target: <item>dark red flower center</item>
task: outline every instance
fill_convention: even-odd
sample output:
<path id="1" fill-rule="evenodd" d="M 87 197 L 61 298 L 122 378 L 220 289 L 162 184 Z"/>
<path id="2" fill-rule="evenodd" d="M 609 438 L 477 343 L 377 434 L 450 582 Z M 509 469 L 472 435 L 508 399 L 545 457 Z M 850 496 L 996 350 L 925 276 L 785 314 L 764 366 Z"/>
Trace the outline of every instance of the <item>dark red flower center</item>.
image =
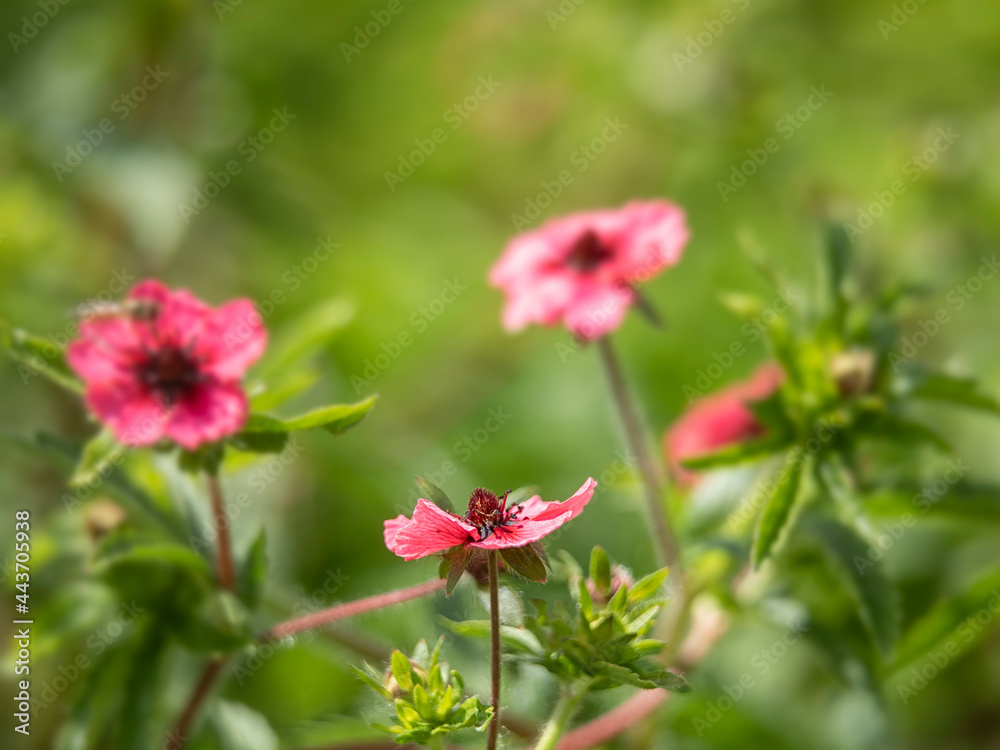
<path id="1" fill-rule="evenodd" d="M 135 367 L 136 376 L 158 400 L 168 406 L 175 404 L 188 395 L 203 378 L 198 359 L 191 353 L 190 348 L 173 345 L 164 345 L 156 349 L 144 351 Z"/>
<path id="2" fill-rule="evenodd" d="M 523 506 L 514 506 L 506 509 L 506 501 L 510 491 L 505 492 L 502 498 L 498 498 L 494 493 L 483 488 L 477 488 L 470 495 L 467 512 L 462 518 L 465 522 L 475 527 L 479 534 L 479 541 L 483 541 L 492 534 L 495 529 L 504 527 L 516 520 Z"/>
<path id="3" fill-rule="evenodd" d="M 603 263 L 613 257 L 613 253 L 592 230 L 588 230 L 577 239 L 565 261 L 567 266 L 582 273 L 591 273 Z"/>

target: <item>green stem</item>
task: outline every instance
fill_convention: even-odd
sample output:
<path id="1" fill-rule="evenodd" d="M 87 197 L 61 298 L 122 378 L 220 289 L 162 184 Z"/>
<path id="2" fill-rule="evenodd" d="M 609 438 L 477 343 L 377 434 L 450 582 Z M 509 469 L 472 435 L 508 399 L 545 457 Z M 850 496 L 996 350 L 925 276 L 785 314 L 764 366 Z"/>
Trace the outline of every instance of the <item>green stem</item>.
<path id="1" fill-rule="evenodd" d="M 495 750 L 500 722 L 500 696 L 501 686 L 500 679 L 501 659 L 500 636 L 498 562 L 498 554 L 496 550 L 490 549 L 488 553 L 488 565 L 490 604 L 491 642 L 491 695 L 493 714 L 488 730 L 488 737 L 487 750 Z"/>
<path id="2" fill-rule="evenodd" d="M 565 733 L 574 712 L 589 688 L 589 682 L 575 691 L 571 688 L 564 691 L 557 702 L 552 714 L 537 742 L 532 750 L 553 750 L 561 736 Z"/>
<path id="3" fill-rule="evenodd" d="M 679 567 L 677 542 L 669 524 L 663 503 L 663 494 L 659 471 L 648 445 L 645 432 L 637 407 L 630 394 L 621 366 L 608 337 L 602 337 L 596 342 L 612 395 L 630 448 L 637 458 L 638 466 L 643 482 L 648 509 L 652 520 L 654 537 L 662 564 Z"/>

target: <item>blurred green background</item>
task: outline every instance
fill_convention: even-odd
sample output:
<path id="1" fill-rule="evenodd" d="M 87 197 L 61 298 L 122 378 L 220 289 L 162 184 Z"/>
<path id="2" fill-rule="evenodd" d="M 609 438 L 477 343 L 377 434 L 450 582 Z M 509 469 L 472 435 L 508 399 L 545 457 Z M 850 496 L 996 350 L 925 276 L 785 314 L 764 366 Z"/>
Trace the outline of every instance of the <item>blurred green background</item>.
<path id="1" fill-rule="evenodd" d="M 620 441 L 594 351 L 570 351 L 566 332 L 535 329 L 513 338 L 500 329 L 501 296 L 486 285 L 486 272 L 546 184 L 570 169 L 573 182 L 543 204 L 542 217 L 645 197 L 668 197 L 686 208 L 693 236 L 681 263 L 645 287 L 668 326 L 658 331 L 633 314 L 616 340 L 657 435 L 687 404 L 683 390 L 736 339 L 749 348 L 712 387 L 746 376 L 766 355 L 718 301 L 724 291 L 773 293 L 752 274 L 739 242 L 753 242 L 807 300 L 813 295 L 819 228 L 825 219 L 851 222 L 897 179 L 907 187 L 853 244 L 870 287 L 916 282 L 934 288 L 911 312 L 911 329 L 946 305 L 953 320 L 917 358 L 981 377 L 986 392 L 1000 392 L 1000 283 L 993 281 L 956 311 L 946 296 L 995 253 L 1000 239 L 1000 7 L 988 0 L 961 3 L 758 0 L 696 2 L 588 1 L 383 2 L 124 0 L 16 2 L 0 12 L 0 318 L 44 335 L 63 335 L 74 306 L 114 286 L 116 276 L 157 277 L 216 303 L 241 295 L 259 300 L 275 346 L 319 316 L 344 322 L 320 351 L 316 385 L 289 408 L 380 395 L 365 423 L 342 437 L 303 435 L 301 456 L 256 492 L 267 463 L 227 476 L 231 492 L 250 491 L 254 503 L 233 525 L 238 547 L 267 525 L 274 615 L 325 586 L 318 607 L 427 579 L 435 562 L 405 563 L 383 548 L 381 520 L 413 508 L 413 477 L 423 473 L 458 498 L 479 484 L 496 489 L 532 484 L 548 499 L 561 499 L 614 464 Z M 996 631 L 905 707 L 891 691 L 879 698 L 809 638 L 702 738 L 691 723 L 782 631 L 762 620 L 734 627 L 690 694 L 667 704 L 653 748 L 999 748 L 1000 644 Z M 242 685 L 230 678 L 223 691 L 266 715 L 287 747 L 310 746 L 310 726 L 354 721 L 374 704 L 346 669 L 362 657 L 323 636 L 274 656 Z M 14 508 L 33 509 L 36 563 L 71 550 L 86 560 L 87 515 L 62 510 L 63 475 L 6 447 L 1 482 L 3 559 L 11 547 Z M 633 476 L 621 472 L 552 544 L 583 559 L 595 542 L 638 572 L 654 565 Z M 37 378 L 24 384 L 15 367 L 0 367 L 0 420 L 5 428 L 48 431 L 81 440 L 94 431 L 79 402 Z M 997 547 L 947 531 L 911 540 L 921 576 L 945 569 L 932 595 L 959 588 Z M 422 602 L 354 623 L 376 643 L 409 649 L 419 637 L 436 637 L 435 615 L 475 609 L 471 591 L 449 601 Z M 1000 480 L 995 424 L 972 416 L 940 424 L 978 480 Z M 33 602 L 55 601 L 84 577 L 83 562 L 33 580 Z M 724 201 L 718 184 L 772 137 L 779 147 Z M 40 681 L 82 646 L 55 634 L 36 655 Z M 530 679 L 509 703 L 540 721 L 552 685 Z M 62 699 L 37 721 L 31 742 L 3 739 L 3 746 L 47 747 L 66 708 Z M 449 654 L 482 692 L 487 684 L 474 646 L 452 639 Z M 912 160 L 934 146 L 939 127 L 959 135 L 915 173 Z M 230 161 L 240 169 L 221 190 L 206 188 Z M 803 118 L 813 86 L 833 95 Z M 613 693 L 586 704 L 584 717 L 623 698 Z M 598 145 L 609 118 L 625 126 Z M 192 214 L 197 190 L 217 195 Z M 505 415 L 498 431 L 485 430 L 491 411 Z M 178 677 L 169 687 L 182 702 L 188 684 Z M 318 238 L 338 245 L 318 262 Z"/>

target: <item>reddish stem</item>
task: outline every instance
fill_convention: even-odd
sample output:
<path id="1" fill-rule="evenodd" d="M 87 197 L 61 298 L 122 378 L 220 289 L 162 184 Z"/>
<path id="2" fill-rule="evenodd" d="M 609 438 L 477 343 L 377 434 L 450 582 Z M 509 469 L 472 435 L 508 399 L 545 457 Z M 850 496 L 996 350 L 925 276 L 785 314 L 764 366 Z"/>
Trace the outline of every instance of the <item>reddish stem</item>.
<path id="1" fill-rule="evenodd" d="M 184 710 L 166 741 L 165 746 L 168 750 L 182 750 L 188 739 L 188 735 L 200 708 L 209 695 L 214 684 L 220 673 L 224 663 L 223 659 L 215 659 L 207 664 L 192 693 Z"/>
<path id="2" fill-rule="evenodd" d="M 661 689 L 642 691 L 607 713 L 590 722 L 584 724 L 562 737 L 557 746 L 557 750 L 587 750 L 602 744 L 634 726 L 642 719 L 651 714 L 669 698 L 670 692 Z"/>
<path id="3" fill-rule="evenodd" d="M 217 536 L 217 553 L 218 557 L 217 572 L 220 584 L 225 590 L 232 591 L 235 587 L 235 580 L 229 530 L 229 520 L 225 512 L 221 486 L 217 475 L 210 473 L 206 476 L 212 506 L 213 522 Z"/>
<path id="4" fill-rule="evenodd" d="M 444 588 L 446 581 L 442 579 L 434 579 L 414 586 L 342 604 L 281 623 L 275 626 L 266 634 L 264 638 L 279 639 L 292 634 L 371 611 L 387 607 L 424 596 Z"/>

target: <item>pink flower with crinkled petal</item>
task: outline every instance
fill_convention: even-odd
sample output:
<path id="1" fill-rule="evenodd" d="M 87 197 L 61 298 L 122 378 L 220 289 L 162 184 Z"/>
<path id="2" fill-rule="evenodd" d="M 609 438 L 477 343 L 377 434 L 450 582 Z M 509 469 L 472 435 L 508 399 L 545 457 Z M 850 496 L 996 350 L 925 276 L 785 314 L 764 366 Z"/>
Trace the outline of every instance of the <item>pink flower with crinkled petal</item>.
<path id="1" fill-rule="evenodd" d="M 135 446 L 150 445 L 167 438 L 190 450 L 239 431 L 249 415 L 247 400 L 239 381 L 248 367 L 262 355 L 268 338 L 252 302 L 241 298 L 214 309 L 184 290 L 173 291 L 151 279 L 134 286 L 123 303 L 106 316 L 97 310 L 80 324 L 80 337 L 69 344 L 66 354 L 69 365 L 86 383 L 85 402 L 98 419 L 111 428 L 119 442 Z"/>
<path id="2" fill-rule="evenodd" d="M 620 209 L 582 212 L 551 220 L 538 229 L 515 236 L 490 272 L 489 283 L 505 292 L 506 300 L 502 318 L 505 327 L 513 333 L 533 323 L 550 326 L 562 323 L 581 340 L 594 340 L 614 330 L 620 325 L 628 308 L 636 299 L 635 284 L 646 280 L 679 261 L 689 236 L 683 211 L 673 203 L 661 200 L 628 203 Z"/>
<path id="3" fill-rule="evenodd" d="M 442 509 L 425 499 L 419 499 L 411 520 L 402 515 L 384 522 L 384 540 L 388 549 L 406 560 L 413 560 L 441 552 L 461 544 L 482 549 L 500 549 L 526 546 L 541 539 L 581 513 L 592 497 L 597 484 L 593 478 L 589 478 L 578 491 L 566 501 L 543 502 L 539 496 L 534 496 L 521 504 L 506 508 L 506 495 L 500 498 L 490 491 L 480 488 L 474 490 L 470 497 L 468 509 L 464 516 L 458 516 Z"/>
<path id="4" fill-rule="evenodd" d="M 682 461 L 713 452 L 725 447 L 760 435 L 764 430 L 746 403 L 765 399 L 779 389 L 784 377 L 781 367 L 771 361 L 758 368 L 748 381 L 730 386 L 696 401 L 670 428 L 663 437 L 663 449 L 674 476 L 681 484 L 692 485 L 698 480 L 698 474 L 683 467 Z"/>

